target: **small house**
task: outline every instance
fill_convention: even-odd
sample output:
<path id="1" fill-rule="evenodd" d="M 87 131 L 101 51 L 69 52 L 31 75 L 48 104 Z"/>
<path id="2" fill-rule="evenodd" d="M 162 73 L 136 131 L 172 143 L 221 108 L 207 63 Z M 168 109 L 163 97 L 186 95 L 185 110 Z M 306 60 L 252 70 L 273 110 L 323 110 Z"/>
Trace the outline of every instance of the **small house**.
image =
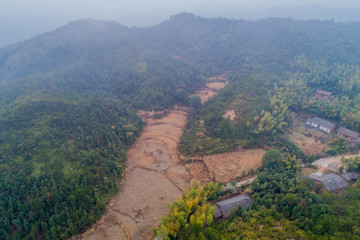
<path id="1" fill-rule="evenodd" d="M 314 174 L 307 177 L 316 181 L 322 183 L 327 191 L 330 191 L 328 192 L 339 190 L 348 187 L 348 185 L 343 178 L 342 178 L 338 175 L 331 173 L 332 174 L 316 175 Z"/>
<path id="2" fill-rule="evenodd" d="M 314 94 L 314 95 L 316 98 L 326 100 L 331 101 L 335 98 L 334 97 L 331 92 L 320 90 L 316 90 Z"/>
<path id="3" fill-rule="evenodd" d="M 336 125 L 335 124 L 323 119 L 316 117 L 309 119 L 306 120 L 306 125 L 313 128 L 318 129 L 326 133 L 328 133 L 332 132 L 335 128 Z"/>
<path id="4" fill-rule="evenodd" d="M 354 144 L 358 144 L 360 141 L 360 134 L 349 129 L 342 127 L 340 127 L 337 131 L 337 135 L 340 137 L 346 138 L 350 143 Z"/>
<path id="5" fill-rule="evenodd" d="M 228 199 L 221 201 L 217 202 L 216 205 L 215 214 L 215 218 L 227 218 L 232 210 L 240 206 L 245 210 L 250 206 L 252 201 L 250 197 L 248 195 L 244 194 L 239 196 Z"/>

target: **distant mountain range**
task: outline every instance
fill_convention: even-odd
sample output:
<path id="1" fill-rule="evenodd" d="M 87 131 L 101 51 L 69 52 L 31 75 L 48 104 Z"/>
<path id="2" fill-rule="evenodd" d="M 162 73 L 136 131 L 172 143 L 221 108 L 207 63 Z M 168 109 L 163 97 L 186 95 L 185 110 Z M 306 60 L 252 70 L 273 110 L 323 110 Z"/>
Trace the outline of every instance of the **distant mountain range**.
<path id="1" fill-rule="evenodd" d="M 356 8 L 350 9 L 338 9 L 326 7 L 318 5 L 311 5 L 307 6 L 300 6 L 296 7 L 290 6 L 280 6 L 272 8 L 260 9 L 236 9 L 229 11 L 221 12 L 220 15 L 225 17 L 239 19 L 243 18 L 244 19 L 254 20 L 258 19 L 274 17 L 289 17 L 293 18 L 297 20 L 307 20 L 311 19 L 324 20 L 332 20 L 340 22 L 356 21 L 360 21 L 360 9 Z M 217 16 L 219 15 L 219 12 L 204 12 L 204 15 Z"/>
<path id="2" fill-rule="evenodd" d="M 326 7 L 318 5 L 310 5 L 308 6 L 291 7 L 289 6 L 280 6 L 272 8 L 258 9 L 246 9 L 234 8 L 234 10 L 228 11 L 219 9 L 211 10 L 198 9 L 193 11 L 195 15 L 200 15 L 206 17 L 222 17 L 240 19 L 246 19 L 253 20 L 274 17 L 291 17 L 297 20 L 307 19 L 331 20 L 343 22 L 354 21 L 360 21 L 360 8 L 346 9 L 338 9 Z M 23 40 L 54 28 L 66 22 L 66 20 L 56 19 L 48 20 L 41 22 L 41 18 L 35 19 L 28 19 L 26 23 L 23 23 L 21 19 L 7 19 L 6 16 L 0 16 L 0 47 Z M 152 13 L 148 13 L 148 15 L 140 17 L 134 25 L 145 26 L 153 25 L 159 22 L 159 17 L 151 16 Z"/>

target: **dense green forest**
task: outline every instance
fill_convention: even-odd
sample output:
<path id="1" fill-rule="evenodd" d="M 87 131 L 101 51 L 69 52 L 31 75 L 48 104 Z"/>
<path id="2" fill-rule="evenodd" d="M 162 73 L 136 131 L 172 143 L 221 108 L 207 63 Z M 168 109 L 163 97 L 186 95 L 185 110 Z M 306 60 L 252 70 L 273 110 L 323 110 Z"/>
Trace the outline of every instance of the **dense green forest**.
<path id="1" fill-rule="evenodd" d="M 113 22 L 90 20 L 79 20 L 48 33 L 0 49 L 0 239 L 62 239 L 81 232 L 94 223 L 104 210 L 106 202 L 116 191 L 126 163 L 126 151 L 136 139 L 142 128 L 142 121 L 134 114 L 138 109 L 159 110 L 178 104 L 194 106 L 196 110 L 191 113 L 179 147 L 184 155 L 209 154 L 228 151 L 238 146 L 249 147 L 269 144 L 300 159 L 306 158 L 299 148 L 282 136 L 291 123 L 289 111 L 306 110 L 327 118 L 336 120 L 354 130 L 360 131 L 360 97 L 359 93 L 360 35 L 360 23 L 337 23 L 330 21 L 295 21 L 291 19 L 268 19 L 256 21 L 232 20 L 221 18 L 207 19 L 183 12 L 156 26 L 145 28 L 128 28 Z M 202 106 L 188 99 L 188 95 L 203 87 L 206 77 L 225 72 L 229 77 L 229 84 L 214 98 Z M 332 92 L 336 97 L 332 102 L 320 101 L 311 96 L 318 87 Z M 227 109 L 236 109 L 239 117 L 233 122 L 221 117 Z M 242 216 L 248 228 L 256 228 L 251 219 L 271 213 L 264 210 L 260 215 Z M 291 214 L 281 210 L 281 215 L 274 215 L 273 219 L 285 219 L 292 221 Z M 314 219 L 309 228 L 316 228 L 318 219 Z M 276 201 L 278 195 L 270 194 L 269 199 Z M 199 131 L 204 133 L 203 139 L 196 135 Z M 274 207 L 283 208 L 278 201 Z"/>
<path id="2" fill-rule="evenodd" d="M 359 231 L 360 227 L 359 211 L 360 201 L 360 186 L 349 187 L 340 193 L 329 193 L 309 179 L 305 180 L 298 177 L 299 165 L 295 157 L 289 157 L 282 159 L 279 151 L 275 149 L 266 152 L 268 164 L 264 164 L 264 169 L 249 189 L 252 196 L 252 204 L 249 209 L 245 210 L 240 207 L 234 210 L 226 220 L 213 222 L 214 208 L 207 200 L 214 200 L 214 196 L 219 196 L 220 186 L 215 186 L 211 183 L 203 188 L 191 188 L 188 193 L 183 195 L 181 199 L 169 206 L 170 213 L 162 219 L 162 224 L 159 228 L 154 230 L 156 235 L 163 239 L 209 239 L 214 240 L 229 239 L 360 239 Z"/>

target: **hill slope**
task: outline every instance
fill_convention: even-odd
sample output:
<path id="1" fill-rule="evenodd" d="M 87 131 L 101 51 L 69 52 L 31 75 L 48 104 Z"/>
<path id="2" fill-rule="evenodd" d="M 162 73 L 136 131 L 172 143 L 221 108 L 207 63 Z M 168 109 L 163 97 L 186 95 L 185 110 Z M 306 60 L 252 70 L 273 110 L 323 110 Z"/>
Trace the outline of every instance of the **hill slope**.
<path id="1" fill-rule="evenodd" d="M 262 101 L 261 107 L 269 108 L 269 103 L 253 96 L 264 96 L 276 81 L 280 86 L 296 72 L 308 72 L 309 69 L 298 63 L 301 59 L 312 59 L 323 63 L 323 68 L 338 64 L 356 66 L 360 64 L 359 23 L 340 23 L 316 21 L 295 21 L 291 19 L 268 19 L 254 22 L 242 20 L 238 21 L 220 18 L 206 19 L 182 12 L 166 21 L 150 28 L 126 28 L 116 23 L 86 19 L 70 23 L 56 30 L 17 44 L 0 49 L 0 217 L 0 238 L 10 239 L 25 238 L 45 238 L 54 239 L 65 238 L 82 231 L 99 217 L 107 200 L 117 189 L 117 182 L 120 178 L 125 165 L 125 151 L 134 142 L 142 127 L 141 120 L 133 113 L 139 109 L 164 109 L 176 103 L 188 104 L 187 96 L 203 85 L 205 76 L 221 72 L 231 74 L 230 84 L 218 97 L 208 104 L 207 111 L 213 107 L 222 111 L 235 102 L 237 95 L 242 94 L 248 96 L 249 119 L 261 109 L 255 105 Z M 208 117 L 207 129 L 212 137 L 222 132 L 215 128 L 222 118 L 214 115 Z M 246 136 L 244 120 L 235 132 Z M 358 88 L 354 88 L 350 91 L 354 99 Z M 224 122 L 224 131 L 230 134 Z"/>

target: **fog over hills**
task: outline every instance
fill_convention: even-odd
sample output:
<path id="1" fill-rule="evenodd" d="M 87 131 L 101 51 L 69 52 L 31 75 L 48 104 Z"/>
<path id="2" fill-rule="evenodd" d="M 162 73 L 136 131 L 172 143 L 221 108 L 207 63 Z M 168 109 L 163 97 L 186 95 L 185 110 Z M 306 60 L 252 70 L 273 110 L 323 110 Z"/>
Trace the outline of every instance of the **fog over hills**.
<path id="1" fill-rule="evenodd" d="M 185 153 L 206 155 L 228 151 L 240 147 L 276 147 L 289 157 L 293 155 L 305 160 L 309 157 L 283 134 L 291 123 L 290 111 L 308 111 L 321 117 L 331 119 L 354 131 L 360 131 L 360 22 L 342 22 L 314 20 L 298 21 L 291 18 L 269 18 L 257 21 L 228 19 L 221 17 L 207 18 L 184 12 L 172 16 L 167 20 L 149 27 L 128 27 L 116 22 L 90 19 L 75 20 L 53 30 L 16 43 L 0 48 L 0 239 L 65 239 L 85 231 L 106 211 L 106 204 L 117 191 L 126 166 L 126 152 L 135 142 L 142 130 L 143 122 L 135 113 L 139 110 L 164 110 L 176 105 L 196 108 L 190 112 L 188 130 L 180 147 Z M 262 192 L 265 187 L 259 185 L 258 199 L 265 199 L 267 207 L 275 204 L 271 211 L 283 208 L 283 218 L 294 221 L 288 224 L 296 227 L 292 232 L 282 231 L 283 239 L 295 238 L 297 230 L 312 237 L 321 234 L 323 238 L 339 236 L 343 239 L 353 239 L 359 228 L 359 208 L 350 210 L 351 204 L 343 212 L 352 212 L 354 216 L 339 216 L 337 212 L 317 211 L 323 208 L 313 196 L 307 203 L 309 208 L 297 208 L 298 204 L 288 204 L 282 200 L 287 192 L 294 191 L 298 185 L 289 186 L 281 194 L 276 190 L 265 198 Z M 202 106 L 200 98 L 190 97 L 198 90 L 203 88 L 208 76 L 227 75 L 228 83 L 215 98 Z M 329 90 L 336 98 L 331 102 L 313 99 L 315 89 Z M 236 109 L 239 117 L 233 122 L 223 116 L 227 109 Z M 309 190 L 298 196 L 290 197 L 298 200 L 307 198 Z M 281 176 L 285 186 L 289 178 Z M 330 213 L 334 222 L 326 222 Z M 295 185 L 298 181 L 296 177 L 291 177 Z M 201 130 L 204 137 L 197 136 Z M 343 225 L 337 224 L 340 217 Z M 278 225 L 272 229 L 278 231 Z"/>
<path id="2" fill-rule="evenodd" d="M 15 43 L 39 34 L 49 31 L 67 23 L 68 22 L 89 16 L 92 18 L 113 20 L 127 26 L 151 26 L 159 23 L 165 20 L 170 15 L 181 11 L 182 10 L 174 11 L 170 9 L 164 11 L 145 11 L 140 14 L 125 15 L 120 10 L 118 14 L 103 15 L 99 14 L 91 15 L 92 14 L 72 15 L 68 14 L 64 15 L 58 14 L 51 15 L 42 13 L 37 16 L 15 16 L 6 14 L 0 15 L 0 47 L 4 46 L 11 43 Z M 238 19 L 248 19 L 253 20 L 271 17 L 291 17 L 295 19 L 315 19 L 341 21 L 345 22 L 352 21 L 360 21 L 360 8 L 337 8 L 325 7 L 321 5 L 291 6 L 280 5 L 276 7 L 260 7 L 254 8 L 234 7 L 229 10 L 229 8 L 213 8 L 209 7 L 197 8 L 195 7 L 187 10 L 187 12 L 192 12 L 197 15 L 205 17 L 222 17 Z"/>

